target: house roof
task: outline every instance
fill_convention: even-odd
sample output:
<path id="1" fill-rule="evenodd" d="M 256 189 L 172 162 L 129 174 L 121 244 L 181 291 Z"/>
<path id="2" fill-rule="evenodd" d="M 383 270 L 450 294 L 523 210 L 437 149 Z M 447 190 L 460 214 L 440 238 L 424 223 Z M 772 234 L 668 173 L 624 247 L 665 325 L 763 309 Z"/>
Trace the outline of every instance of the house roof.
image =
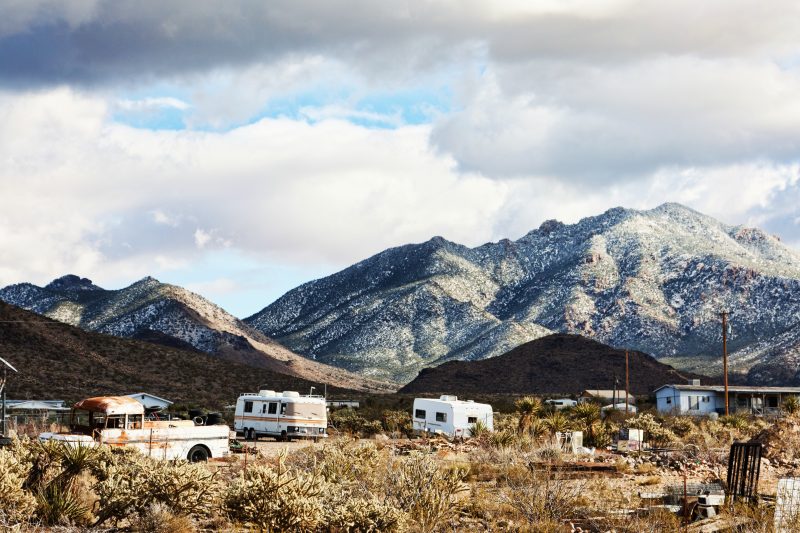
<path id="1" fill-rule="evenodd" d="M 625 395 L 625 389 L 617 389 L 616 392 L 612 389 L 585 389 L 581 394 L 581 396 L 597 397 L 602 398 L 611 398 L 615 396 L 619 399 Z M 630 398 L 634 398 L 633 394 L 629 393 L 628 396 Z"/>
<path id="2" fill-rule="evenodd" d="M 129 394 L 126 396 L 136 399 L 136 397 L 146 396 L 147 397 L 160 401 L 162 401 L 168 404 L 172 405 L 173 403 L 172 401 L 156 396 L 150 393 L 143 392 L 139 392 L 137 393 Z"/>
<path id="3" fill-rule="evenodd" d="M 70 411 L 68 407 L 55 406 L 51 403 L 31 400 L 32 401 L 23 401 L 8 405 L 9 410 L 20 411 Z"/>
<path id="4" fill-rule="evenodd" d="M 762 386 L 751 386 L 729 385 L 728 389 L 729 393 L 771 394 L 779 393 L 800 394 L 800 387 L 784 387 Z M 675 384 L 671 385 L 664 385 L 656 389 L 654 393 L 666 388 L 673 388 L 677 390 L 688 391 L 711 392 L 717 392 L 724 393 L 725 389 L 724 385 L 704 385 Z"/>

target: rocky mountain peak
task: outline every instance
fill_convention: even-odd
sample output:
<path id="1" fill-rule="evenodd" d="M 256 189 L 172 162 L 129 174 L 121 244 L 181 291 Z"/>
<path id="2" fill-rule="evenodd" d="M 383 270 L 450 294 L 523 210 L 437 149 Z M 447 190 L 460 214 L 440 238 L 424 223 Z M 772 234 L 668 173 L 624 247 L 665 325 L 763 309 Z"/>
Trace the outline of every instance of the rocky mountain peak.
<path id="1" fill-rule="evenodd" d="M 95 286 L 89 278 L 82 278 L 73 274 L 69 274 L 60 277 L 54 280 L 44 287 L 45 289 L 57 291 L 68 291 L 103 290 L 101 287 Z"/>

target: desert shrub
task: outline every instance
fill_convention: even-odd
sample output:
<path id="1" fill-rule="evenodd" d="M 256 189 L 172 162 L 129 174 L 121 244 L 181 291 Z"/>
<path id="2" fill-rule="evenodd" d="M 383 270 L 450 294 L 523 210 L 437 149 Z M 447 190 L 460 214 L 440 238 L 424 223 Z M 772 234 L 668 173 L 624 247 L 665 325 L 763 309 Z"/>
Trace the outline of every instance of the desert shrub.
<path id="1" fill-rule="evenodd" d="M 697 429 L 697 427 L 691 417 L 685 416 L 674 416 L 666 418 L 664 426 L 676 435 L 681 438 L 685 437 Z"/>
<path id="2" fill-rule="evenodd" d="M 317 472 L 309 473 L 286 468 L 282 456 L 276 467 L 257 465 L 248 469 L 241 478 L 237 480 L 230 486 L 225 495 L 223 505 L 225 511 L 231 520 L 252 525 L 264 531 L 296 531 L 300 532 L 316 530 L 323 521 L 323 503 L 320 497 L 324 483 Z"/>
<path id="3" fill-rule="evenodd" d="M 320 475 L 329 483 L 350 483 L 357 482 L 363 484 L 370 482 L 375 476 L 375 471 L 380 461 L 380 454 L 374 444 L 370 442 L 364 443 L 346 439 L 341 439 L 327 444 L 317 451 L 315 458 Z M 309 471 L 314 469 L 306 467 Z"/>
<path id="4" fill-rule="evenodd" d="M 331 412 L 329 418 L 330 423 L 339 431 L 343 433 L 358 436 L 368 437 L 383 432 L 383 426 L 379 420 L 368 420 L 360 415 L 354 410 L 349 408 L 345 408 Z"/>
<path id="5" fill-rule="evenodd" d="M 467 471 L 460 469 L 441 470 L 431 457 L 419 453 L 415 453 L 391 465 L 385 490 L 390 501 L 407 513 L 422 532 L 434 531 L 438 525 L 456 513 L 458 509 L 457 494 L 468 489 L 463 484 Z"/>
<path id="6" fill-rule="evenodd" d="M 722 426 L 729 428 L 734 429 L 738 431 L 745 431 L 749 428 L 749 424 L 748 419 L 744 415 L 738 414 L 732 414 L 734 415 L 723 416 L 719 417 L 719 421 Z"/>
<path id="7" fill-rule="evenodd" d="M 30 464 L 20 460 L 12 450 L 0 449 L 0 499 L 0 516 L 7 525 L 14 524 L 26 521 L 32 514 L 36 506 L 36 497 L 23 487 L 29 475 Z"/>
<path id="8" fill-rule="evenodd" d="M 157 502 L 149 505 L 144 512 L 134 518 L 131 522 L 131 529 L 133 533 L 191 533 L 197 530 L 197 529 L 192 519 L 186 516 L 175 514 L 167 505 Z"/>
<path id="9" fill-rule="evenodd" d="M 800 399 L 796 396 L 788 396 L 783 402 L 782 407 L 784 411 L 790 415 L 794 415 L 800 412 Z"/>
<path id="10" fill-rule="evenodd" d="M 560 447 L 552 445 L 548 445 L 541 448 L 535 452 L 535 456 L 539 461 L 552 462 L 557 462 L 561 460 L 562 456 L 562 451 Z"/>
<path id="11" fill-rule="evenodd" d="M 515 440 L 516 434 L 508 431 L 498 431 L 490 434 L 488 438 L 488 441 L 492 447 L 497 448 L 505 448 L 510 447 L 514 444 Z"/>
<path id="12" fill-rule="evenodd" d="M 468 427 L 468 436 L 472 438 L 479 438 L 477 439 L 487 438 L 490 432 L 487 424 L 480 420 Z"/>
<path id="13" fill-rule="evenodd" d="M 354 497 L 346 491 L 328 491 L 328 497 L 325 502 L 325 510 L 324 522 L 327 529 L 332 531 L 354 533 L 392 532 L 403 531 L 406 519 L 406 515 L 400 509 L 381 501 L 374 497 L 366 497 L 362 498 Z M 336 495 L 331 497 L 329 493 L 333 493 Z"/>
<path id="14" fill-rule="evenodd" d="M 553 472 L 548 470 L 538 471 L 525 470 L 509 476 L 504 480 L 507 487 L 500 495 L 501 500 L 518 514 L 520 518 L 526 521 L 531 531 L 557 531 L 562 528 L 563 519 L 575 517 L 579 508 L 584 502 L 582 495 L 586 487 L 586 482 L 561 479 Z"/>
<path id="15" fill-rule="evenodd" d="M 104 478 L 95 487 L 99 500 L 98 524 L 110 519 L 116 521 L 134 515 L 142 515 L 153 503 L 161 503 L 174 514 L 180 516 L 206 516 L 213 511 L 213 507 L 220 494 L 220 487 L 213 474 L 204 465 L 190 463 L 183 461 L 167 462 L 150 459 L 139 454 L 121 456 L 125 458 L 108 466 Z"/>
<path id="16" fill-rule="evenodd" d="M 660 444 L 665 445 L 679 440 L 675 434 L 670 430 L 662 425 L 651 413 L 642 413 L 625 421 L 625 427 L 644 430 L 646 439 L 656 444 Z"/>
<path id="17" fill-rule="evenodd" d="M 381 416 L 381 420 L 384 430 L 392 434 L 409 436 L 413 435 L 413 426 L 411 417 L 408 411 L 394 410 L 385 410 Z"/>

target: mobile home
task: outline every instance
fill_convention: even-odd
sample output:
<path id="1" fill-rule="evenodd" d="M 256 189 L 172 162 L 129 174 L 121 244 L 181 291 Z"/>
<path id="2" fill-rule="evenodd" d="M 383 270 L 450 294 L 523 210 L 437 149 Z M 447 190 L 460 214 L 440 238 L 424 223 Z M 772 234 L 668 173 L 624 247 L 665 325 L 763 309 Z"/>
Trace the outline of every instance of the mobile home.
<path id="1" fill-rule="evenodd" d="M 325 397 L 314 395 L 301 396 L 298 392 L 292 391 L 277 392 L 270 390 L 262 390 L 257 393 L 242 393 L 236 402 L 234 429 L 248 439 L 256 439 L 261 436 L 269 436 L 281 440 L 290 440 L 294 438 L 310 438 L 315 439 L 327 437 L 327 415 Z"/>
<path id="2" fill-rule="evenodd" d="M 439 399 L 419 398 L 414 399 L 412 418 L 415 432 L 443 434 L 451 438 L 469 436 L 469 427 L 478 422 L 485 424 L 489 430 L 493 430 L 493 413 L 491 405 L 487 404 L 477 403 L 471 400 L 458 400 L 457 396 L 443 395 Z"/>

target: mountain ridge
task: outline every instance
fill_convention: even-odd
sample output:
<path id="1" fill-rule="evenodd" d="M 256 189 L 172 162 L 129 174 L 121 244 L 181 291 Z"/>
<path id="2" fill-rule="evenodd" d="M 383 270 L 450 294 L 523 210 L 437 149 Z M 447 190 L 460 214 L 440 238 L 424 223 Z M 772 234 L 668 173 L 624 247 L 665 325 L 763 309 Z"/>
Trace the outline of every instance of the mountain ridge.
<path id="1" fill-rule="evenodd" d="M 301 285 L 243 321 L 289 347 L 330 364 L 407 382 L 423 367 L 452 359 L 480 359 L 495 356 L 508 350 L 492 350 L 490 345 L 509 348 L 554 332 L 578 334 L 618 347 L 627 347 L 660 356 L 715 354 L 720 340 L 719 311 L 729 308 L 736 333 L 730 340 L 731 352 L 780 334 L 800 323 L 800 255 L 760 229 L 728 225 L 679 204 L 667 203 L 650 210 L 615 208 L 572 224 L 549 220 L 514 241 L 505 239 L 471 248 L 436 237 L 424 242 L 390 248 L 327 277 Z M 503 325 L 506 329 L 491 343 L 475 342 Z M 770 379 L 763 373 L 753 380 Z"/>

